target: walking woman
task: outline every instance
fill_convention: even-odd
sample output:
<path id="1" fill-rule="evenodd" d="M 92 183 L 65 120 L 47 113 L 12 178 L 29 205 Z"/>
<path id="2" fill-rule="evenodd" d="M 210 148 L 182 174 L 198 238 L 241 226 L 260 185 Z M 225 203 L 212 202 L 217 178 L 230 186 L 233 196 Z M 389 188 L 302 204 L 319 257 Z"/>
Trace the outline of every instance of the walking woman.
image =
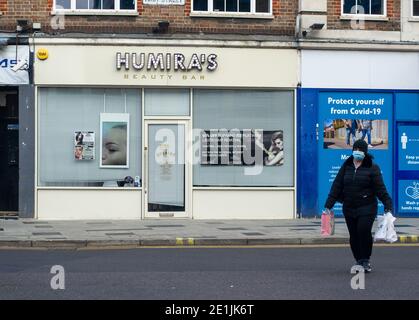
<path id="1" fill-rule="evenodd" d="M 377 215 L 378 205 L 377 197 L 383 203 L 385 212 L 392 212 L 392 200 L 386 189 L 380 169 L 378 165 L 374 163 L 372 155 L 368 154 L 368 144 L 362 139 L 356 141 L 353 146 L 353 154 L 344 163 L 340 169 L 333 183 L 328 197 L 325 204 L 326 211 L 331 210 L 336 202 L 338 201 L 343 203 L 343 212 L 350 235 L 350 246 L 357 265 L 362 266 L 366 272 L 371 272 L 372 268 L 370 262 L 370 258 L 372 253 L 373 241 L 371 232 L 374 221 Z"/>

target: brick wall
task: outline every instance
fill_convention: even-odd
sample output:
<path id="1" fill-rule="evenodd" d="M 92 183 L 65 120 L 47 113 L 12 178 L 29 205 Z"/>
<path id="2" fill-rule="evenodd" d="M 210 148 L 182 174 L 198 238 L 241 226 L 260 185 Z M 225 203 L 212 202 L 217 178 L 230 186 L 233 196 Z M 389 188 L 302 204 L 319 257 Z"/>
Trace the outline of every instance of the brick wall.
<path id="1" fill-rule="evenodd" d="M 38 0 L 34 1 L 26 0 L 0 0 L 0 10 L 3 14 L 0 18 L 0 29 L 4 31 L 16 31 L 16 19 L 29 19 L 36 22 L 44 22 L 49 21 L 50 12 L 52 7 L 49 3 L 51 0 Z"/>
<path id="2" fill-rule="evenodd" d="M 162 6 L 144 5 L 142 0 L 137 0 L 139 16 L 65 16 L 65 29 L 57 31 L 50 28 L 51 12 L 53 5 L 53 0 L 0 0 L 0 10 L 3 14 L 0 18 L 0 30 L 7 31 L 15 31 L 17 19 L 28 19 L 33 22 L 42 22 L 43 32 L 76 32 L 99 33 L 150 33 L 160 19 L 170 21 L 169 33 L 211 33 L 284 35 L 293 36 L 295 31 L 295 23 L 298 10 L 298 0 L 273 0 L 273 9 L 274 19 L 209 18 L 195 17 L 190 17 L 192 0 L 185 0 L 185 6 Z M 365 21 L 365 30 L 400 31 L 400 0 L 387 0 L 387 14 L 390 21 Z M 328 30 L 351 29 L 351 21 L 341 20 L 341 0 L 328 0 Z"/>
<path id="3" fill-rule="evenodd" d="M 0 0 L 0 11 L 1 13 L 5 13 L 7 10 L 7 0 Z"/>
<path id="4" fill-rule="evenodd" d="M 50 26 L 51 12 L 54 0 L 0 0 L 0 6 L 8 6 L 0 20 L 0 30 L 15 31 L 16 19 L 28 19 L 34 22 L 42 22 L 43 32 L 76 32 L 99 33 L 150 33 L 160 19 L 170 21 L 169 33 L 217 33 L 283 35 L 293 36 L 295 31 L 295 21 L 298 10 L 298 0 L 273 0 L 273 7 L 274 19 L 250 19 L 228 18 L 206 18 L 190 16 L 192 0 L 185 0 L 185 6 L 165 6 L 143 5 L 142 0 L 138 0 L 138 6 L 139 16 L 65 16 L 65 30 L 53 31 Z"/>
<path id="5" fill-rule="evenodd" d="M 395 31 L 401 31 L 400 20 L 400 15 L 401 7 L 400 0 L 387 0 L 387 13 L 388 21 L 365 21 L 365 30 Z M 340 20 L 341 12 L 341 0 L 328 0 L 328 29 L 336 30 L 341 29 L 351 29 L 351 21 L 345 20 Z"/>

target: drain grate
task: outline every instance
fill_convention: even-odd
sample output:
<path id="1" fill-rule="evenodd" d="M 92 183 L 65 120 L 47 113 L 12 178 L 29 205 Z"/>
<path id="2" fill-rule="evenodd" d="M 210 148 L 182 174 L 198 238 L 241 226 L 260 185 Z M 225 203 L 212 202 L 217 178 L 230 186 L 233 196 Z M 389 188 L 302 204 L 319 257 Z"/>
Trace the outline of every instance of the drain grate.
<path id="1" fill-rule="evenodd" d="M 256 232 L 249 232 L 245 233 L 241 233 L 244 235 L 250 236 L 254 236 L 265 235 L 264 233 Z"/>
<path id="2" fill-rule="evenodd" d="M 133 233 L 106 233 L 106 235 L 111 236 L 131 236 L 136 234 Z"/>
<path id="3" fill-rule="evenodd" d="M 161 227 L 165 228 L 172 227 L 186 227 L 183 225 L 149 225 L 145 227 L 152 228 L 157 228 Z"/>
<path id="4" fill-rule="evenodd" d="M 42 221 L 24 221 L 21 223 L 25 224 L 29 224 L 30 226 L 30 224 L 41 225 L 48 225 L 48 222 Z"/>
<path id="5" fill-rule="evenodd" d="M 37 236 L 48 236 L 63 235 L 59 232 L 33 232 L 32 235 Z"/>
<path id="6" fill-rule="evenodd" d="M 123 231 L 139 231 L 150 230 L 154 230 L 151 228 L 131 228 L 127 229 L 90 229 L 85 231 L 88 232 L 106 232 Z"/>

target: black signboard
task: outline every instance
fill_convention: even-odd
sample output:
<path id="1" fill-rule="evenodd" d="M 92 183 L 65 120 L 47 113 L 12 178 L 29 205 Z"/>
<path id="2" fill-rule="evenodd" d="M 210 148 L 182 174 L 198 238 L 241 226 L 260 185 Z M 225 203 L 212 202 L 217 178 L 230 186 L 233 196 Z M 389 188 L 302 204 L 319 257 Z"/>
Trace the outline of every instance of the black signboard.
<path id="1" fill-rule="evenodd" d="M 266 131 L 261 129 L 209 129 L 207 130 L 202 130 L 200 136 L 200 165 L 249 166 L 259 165 L 270 166 L 278 166 L 283 165 L 284 159 L 283 130 Z"/>

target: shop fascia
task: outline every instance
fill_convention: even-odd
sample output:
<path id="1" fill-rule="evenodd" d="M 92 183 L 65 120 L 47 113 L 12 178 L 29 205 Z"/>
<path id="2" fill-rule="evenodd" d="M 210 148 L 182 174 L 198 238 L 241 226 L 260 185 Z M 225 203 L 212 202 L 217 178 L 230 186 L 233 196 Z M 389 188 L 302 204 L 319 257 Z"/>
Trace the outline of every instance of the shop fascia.
<path id="1" fill-rule="evenodd" d="M 188 57 L 181 53 L 127 53 L 117 52 L 116 57 L 116 66 L 117 70 L 125 69 L 126 70 L 132 70 L 140 71 L 145 69 L 148 71 L 152 70 L 171 71 L 186 71 L 196 70 L 201 71 L 205 68 L 209 71 L 214 71 L 218 68 L 217 55 L 215 54 L 202 54 L 194 53 L 189 57 Z"/>

